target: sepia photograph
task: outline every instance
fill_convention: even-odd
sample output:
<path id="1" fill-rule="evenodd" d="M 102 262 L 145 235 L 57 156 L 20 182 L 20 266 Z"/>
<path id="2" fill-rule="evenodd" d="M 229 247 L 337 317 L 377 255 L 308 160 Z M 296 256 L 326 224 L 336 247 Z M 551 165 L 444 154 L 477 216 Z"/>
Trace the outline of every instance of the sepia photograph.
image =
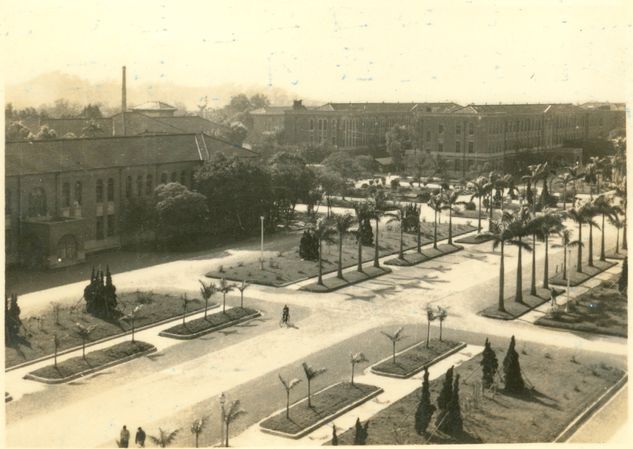
<path id="1" fill-rule="evenodd" d="M 630 441 L 628 376 L 627 127 L 631 130 L 633 5 L 629 0 L 409 0 L 393 1 L 207 0 L 3 0 L 0 27 L 2 50 L 4 237 L 4 410 L 0 446 L 11 448 L 416 446 L 538 443 L 624 445 Z"/>

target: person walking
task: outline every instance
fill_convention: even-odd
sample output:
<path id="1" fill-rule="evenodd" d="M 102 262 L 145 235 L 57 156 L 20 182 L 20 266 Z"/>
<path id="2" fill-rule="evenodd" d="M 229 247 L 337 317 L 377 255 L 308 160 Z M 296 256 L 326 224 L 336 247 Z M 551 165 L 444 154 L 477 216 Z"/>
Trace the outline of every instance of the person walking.
<path id="1" fill-rule="evenodd" d="M 289 317 L 289 309 L 287 305 L 284 305 L 282 312 L 282 324 L 286 325 L 286 326 L 288 325 Z"/>
<path id="2" fill-rule="evenodd" d="M 144 431 L 141 427 L 138 427 L 135 438 L 135 442 L 137 446 L 143 448 L 145 443 L 146 435 Z"/>
<path id="3" fill-rule="evenodd" d="M 129 444 L 130 433 L 126 426 L 124 425 L 120 433 L 120 447 L 127 448 L 128 448 Z"/>

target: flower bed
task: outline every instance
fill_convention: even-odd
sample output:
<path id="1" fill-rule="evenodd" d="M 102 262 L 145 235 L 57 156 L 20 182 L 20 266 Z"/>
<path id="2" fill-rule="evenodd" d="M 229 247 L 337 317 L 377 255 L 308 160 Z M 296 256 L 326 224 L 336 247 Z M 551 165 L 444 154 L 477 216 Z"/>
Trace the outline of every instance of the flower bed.
<path id="1" fill-rule="evenodd" d="M 176 325 L 160 332 L 159 336 L 163 336 L 180 339 L 190 339 L 238 324 L 251 319 L 261 316 L 260 312 L 253 309 L 236 307 L 228 309 L 224 312 L 220 311 L 194 320 Z"/>
<path id="2" fill-rule="evenodd" d="M 464 343 L 457 342 L 446 340 L 441 341 L 437 340 L 431 340 L 427 349 L 425 340 L 397 354 L 395 364 L 392 357 L 386 359 L 371 367 L 371 371 L 376 374 L 400 378 L 407 378 L 434 364 L 465 347 Z"/>

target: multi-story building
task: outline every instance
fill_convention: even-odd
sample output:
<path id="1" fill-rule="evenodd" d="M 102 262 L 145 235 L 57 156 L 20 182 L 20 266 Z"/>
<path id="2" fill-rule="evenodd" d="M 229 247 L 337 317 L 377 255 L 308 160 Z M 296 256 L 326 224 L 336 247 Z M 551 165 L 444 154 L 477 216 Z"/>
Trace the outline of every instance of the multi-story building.
<path id="1" fill-rule="evenodd" d="M 23 142 L 7 142 L 5 149 L 5 248 L 7 264 L 19 263 L 52 267 L 61 267 L 82 261 L 87 253 L 121 246 L 126 236 L 119 232 L 121 218 L 131 198 L 150 197 L 158 184 L 176 181 L 191 188 L 195 169 L 216 152 L 243 157 L 255 157 L 257 153 L 204 134 L 166 134 L 128 137 L 60 139 Z"/>

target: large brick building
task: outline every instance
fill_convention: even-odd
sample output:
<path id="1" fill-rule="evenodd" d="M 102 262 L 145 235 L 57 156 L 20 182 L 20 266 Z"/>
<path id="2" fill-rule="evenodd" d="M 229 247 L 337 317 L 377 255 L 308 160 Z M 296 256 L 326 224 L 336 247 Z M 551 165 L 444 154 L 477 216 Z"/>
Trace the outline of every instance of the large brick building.
<path id="1" fill-rule="evenodd" d="M 76 263 L 84 259 L 86 253 L 122 246 L 126 237 L 119 232 L 122 214 L 132 197 L 150 197 L 158 184 L 175 181 L 191 187 L 195 169 L 216 152 L 243 157 L 256 157 L 253 152 L 204 134 L 182 134 L 173 134 L 123 137 L 62 139 L 6 143 L 5 152 L 5 246 L 7 264 L 21 263 L 34 266 L 60 267 Z"/>

